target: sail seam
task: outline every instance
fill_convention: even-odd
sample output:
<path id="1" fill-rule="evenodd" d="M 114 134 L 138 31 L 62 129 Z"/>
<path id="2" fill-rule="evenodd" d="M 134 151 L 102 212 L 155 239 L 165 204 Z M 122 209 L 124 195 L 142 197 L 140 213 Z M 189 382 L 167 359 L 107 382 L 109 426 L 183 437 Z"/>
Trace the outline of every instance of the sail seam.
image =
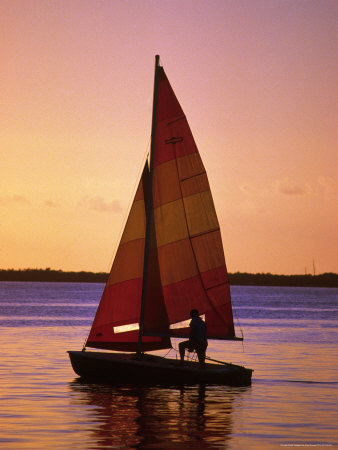
<path id="1" fill-rule="evenodd" d="M 189 234 L 190 239 L 192 239 L 205 235 L 212 233 L 216 231 L 220 231 L 220 227 L 217 227 L 210 230 L 206 231 L 205 231 L 198 233 L 197 233 L 193 235 Z"/>
<path id="2" fill-rule="evenodd" d="M 173 243 L 174 242 L 184 241 L 185 239 L 189 239 L 190 241 L 193 239 L 206 235 L 219 231 L 220 231 L 220 228 L 215 228 L 211 230 L 205 231 L 192 235 L 189 233 L 189 229 L 187 224 L 187 235 L 180 239 L 174 240 L 176 241 L 171 241 L 160 244 L 157 245 L 157 249 L 158 248 L 164 247 Z"/>
<path id="3" fill-rule="evenodd" d="M 205 288 L 206 290 L 210 290 L 224 285 L 229 285 L 229 281 L 224 281 L 226 282 L 222 282 L 207 288 L 206 286 Z"/>
<path id="4" fill-rule="evenodd" d="M 168 124 L 166 125 L 170 125 L 181 120 L 187 118 L 185 117 L 187 116 L 184 115 L 180 116 L 166 123 Z"/>
<path id="5" fill-rule="evenodd" d="M 198 173 L 191 176 L 185 178 L 179 179 L 180 182 L 184 182 L 184 181 L 192 179 L 201 175 L 207 174 L 206 173 L 206 171 L 204 171 L 199 173 Z"/>
<path id="6" fill-rule="evenodd" d="M 199 272 L 199 270 L 197 266 L 198 271 L 193 275 L 187 278 L 184 278 L 176 280 L 172 282 L 172 281 L 165 283 L 162 284 L 163 288 L 165 288 L 169 286 L 181 283 L 183 281 L 187 280 L 191 280 L 197 277 L 201 278 L 201 275 L 204 274 L 208 273 L 210 271 L 220 268 L 224 266 L 219 266 L 215 267 L 212 267 L 211 269 Z M 230 285 L 229 281 L 224 282 L 213 285 L 208 288 L 206 288 L 203 283 L 203 288 L 206 290 L 214 289 L 212 288 L 217 287 L 224 285 Z"/>

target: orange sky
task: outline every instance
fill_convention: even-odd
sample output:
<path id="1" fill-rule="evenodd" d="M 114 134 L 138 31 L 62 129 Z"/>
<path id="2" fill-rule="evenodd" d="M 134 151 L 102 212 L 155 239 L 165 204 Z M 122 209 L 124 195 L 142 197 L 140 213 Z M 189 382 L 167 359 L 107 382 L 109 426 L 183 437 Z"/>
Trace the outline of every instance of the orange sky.
<path id="1" fill-rule="evenodd" d="M 186 114 L 206 168 L 221 226 L 228 271 L 268 272 L 285 274 L 311 272 L 314 258 L 317 272 L 338 272 L 337 245 L 338 212 L 337 207 L 337 30 L 338 2 L 334 0 L 186 0 L 80 0 L 0 0 L 1 63 L 0 204 L 0 268 L 48 267 L 66 270 L 108 271 L 148 147 L 150 133 L 154 56 L 158 52 L 169 79 Z"/>

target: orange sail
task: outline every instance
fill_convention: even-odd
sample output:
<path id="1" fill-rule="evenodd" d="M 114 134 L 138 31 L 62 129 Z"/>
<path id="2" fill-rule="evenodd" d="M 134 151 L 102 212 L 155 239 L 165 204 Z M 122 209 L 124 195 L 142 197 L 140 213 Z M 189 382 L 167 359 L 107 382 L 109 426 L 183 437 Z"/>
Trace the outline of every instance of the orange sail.
<path id="1" fill-rule="evenodd" d="M 206 173 L 187 121 L 162 67 L 157 62 L 155 76 L 154 102 L 150 172 L 146 163 L 115 258 L 86 346 L 99 348 L 132 351 L 143 351 L 171 347 L 169 336 L 187 336 L 189 332 L 188 324 L 190 309 L 198 309 L 199 313 L 205 316 L 209 338 L 222 339 L 235 339 L 229 284 L 219 225 Z"/>

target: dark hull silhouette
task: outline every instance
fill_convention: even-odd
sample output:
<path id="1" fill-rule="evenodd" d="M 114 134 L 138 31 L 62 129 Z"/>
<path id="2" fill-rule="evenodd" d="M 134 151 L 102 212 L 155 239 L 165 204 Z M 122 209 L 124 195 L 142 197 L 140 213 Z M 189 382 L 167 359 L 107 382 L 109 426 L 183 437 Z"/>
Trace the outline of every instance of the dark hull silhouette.
<path id="1" fill-rule="evenodd" d="M 190 361 L 185 361 L 184 366 L 181 365 L 179 360 L 165 358 L 147 354 L 143 354 L 139 355 L 135 354 L 82 351 L 68 351 L 74 371 L 82 378 L 91 381 L 103 381 L 111 383 L 123 382 L 137 384 L 146 384 L 150 385 L 165 384 L 194 384 L 198 383 L 209 384 L 219 384 L 233 386 L 247 386 L 251 384 L 252 370 L 236 365 L 224 363 L 218 364 L 206 363 L 205 368 L 201 368 L 198 362 Z"/>

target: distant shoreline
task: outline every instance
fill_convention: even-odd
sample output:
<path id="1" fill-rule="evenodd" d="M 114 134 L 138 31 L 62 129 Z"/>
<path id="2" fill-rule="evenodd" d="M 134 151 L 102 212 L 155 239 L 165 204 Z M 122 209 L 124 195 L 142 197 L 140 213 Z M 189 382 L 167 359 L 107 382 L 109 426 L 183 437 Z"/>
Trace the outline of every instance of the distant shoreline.
<path id="1" fill-rule="evenodd" d="M 306 287 L 338 287 L 338 274 L 332 273 L 327 273 L 316 275 L 278 275 L 267 273 L 258 273 L 254 274 L 237 272 L 229 274 L 229 280 L 231 285 L 262 286 L 283 286 Z M 61 270 L 48 269 L 24 269 L 20 270 L 12 269 L 0 269 L 0 281 L 47 282 L 79 282 L 104 283 L 107 281 L 109 274 L 102 272 L 97 273 L 81 271 L 82 272 L 65 272 Z"/>

